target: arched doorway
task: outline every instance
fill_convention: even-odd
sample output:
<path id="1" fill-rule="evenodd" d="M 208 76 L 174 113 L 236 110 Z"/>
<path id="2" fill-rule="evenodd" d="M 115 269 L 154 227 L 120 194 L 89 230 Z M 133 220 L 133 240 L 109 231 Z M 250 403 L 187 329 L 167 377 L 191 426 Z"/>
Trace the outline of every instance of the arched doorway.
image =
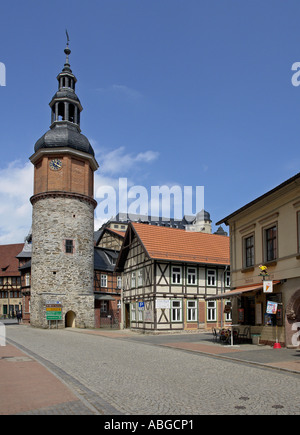
<path id="1" fill-rule="evenodd" d="M 290 299 L 287 305 L 286 310 L 286 346 L 300 347 L 300 288 L 293 295 Z"/>
<path id="2" fill-rule="evenodd" d="M 74 328 L 75 326 L 75 322 L 76 314 L 72 311 L 68 311 L 65 316 L 65 327 L 70 327 Z"/>

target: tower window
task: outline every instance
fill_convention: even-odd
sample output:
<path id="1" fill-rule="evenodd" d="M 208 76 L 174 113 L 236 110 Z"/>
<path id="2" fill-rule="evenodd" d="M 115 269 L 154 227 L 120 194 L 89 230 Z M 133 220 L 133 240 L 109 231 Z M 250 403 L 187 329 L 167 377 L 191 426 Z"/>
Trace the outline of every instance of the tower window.
<path id="1" fill-rule="evenodd" d="M 58 104 L 58 111 L 57 113 L 58 119 L 56 120 L 60 121 L 65 119 L 64 114 L 64 104 L 65 103 L 61 102 L 59 103 Z"/>
<path id="2" fill-rule="evenodd" d="M 75 108 L 73 104 L 70 104 L 69 107 L 69 121 L 73 123 L 75 122 Z"/>
<path id="3" fill-rule="evenodd" d="M 74 241 L 70 239 L 66 239 L 65 242 L 65 253 L 69 253 L 73 254 L 74 252 Z"/>

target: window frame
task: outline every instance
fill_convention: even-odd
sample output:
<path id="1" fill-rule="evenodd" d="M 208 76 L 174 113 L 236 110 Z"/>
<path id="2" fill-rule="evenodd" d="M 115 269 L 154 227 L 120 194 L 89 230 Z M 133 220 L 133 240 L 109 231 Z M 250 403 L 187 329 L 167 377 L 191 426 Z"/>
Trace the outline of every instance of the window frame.
<path id="1" fill-rule="evenodd" d="M 136 316 L 136 303 L 131 303 L 130 306 L 130 316 L 131 322 L 135 322 L 137 321 Z"/>
<path id="2" fill-rule="evenodd" d="M 273 222 L 273 223 L 263 228 L 263 248 L 264 262 L 268 263 L 270 262 L 277 261 L 278 257 L 278 226 L 277 222 Z M 274 231 L 275 228 L 275 236 L 268 238 L 268 232 L 272 230 Z M 271 241 L 272 245 L 272 251 L 270 250 L 269 249 L 268 245 Z M 272 259 L 269 255 L 269 252 L 272 252 Z"/>
<path id="3" fill-rule="evenodd" d="M 182 321 L 182 300 L 180 299 L 172 299 L 171 302 L 171 322 L 174 323 L 181 323 Z M 175 303 L 179 303 L 179 306 L 174 306 Z M 177 313 L 176 314 L 176 315 L 173 314 Z"/>
<path id="4" fill-rule="evenodd" d="M 75 251 L 75 243 L 74 239 L 65 239 L 64 244 L 65 253 L 68 254 L 73 255 Z M 67 243 L 70 242 L 72 243 Z"/>
<path id="5" fill-rule="evenodd" d="M 100 286 L 104 288 L 107 288 L 108 286 L 108 275 L 106 274 L 101 274 L 100 277 Z"/>
<path id="6" fill-rule="evenodd" d="M 122 287 L 122 276 L 117 276 L 117 289 L 121 289 Z"/>
<path id="7" fill-rule="evenodd" d="M 217 270 L 212 268 L 208 268 L 206 274 L 206 282 L 208 287 L 217 287 Z M 209 282 L 210 280 L 210 278 L 212 278 L 214 279 L 214 283 L 213 284 Z M 213 272 L 213 275 L 210 275 L 209 272 Z"/>
<path id="8" fill-rule="evenodd" d="M 255 263 L 255 235 L 256 234 L 253 233 L 249 234 L 243 238 L 243 267 L 245 268 L 249 268 L 254 267 Z M 251 245 L 247 246 L 247 240 L 250 240 L 248 239 L 253 239 L 253 241 Z M 249 258 L 251 260 L 251 264 L 247 262 Z M 250 251 L 250 255 L 246 255 L 248 254 L 248 251 Z"/>
<path id="9" fill-rule="evenodd" d="M 198 316 L 198 307 L 197 300 L 195 299 L 188 299 L 186 303 L 186 318 L 187 322 L 193 322 L 193 323 L 197 322 Z M 195 304 L 194 307 L 189 307 L 190 302 Z M 189 314 L 193 314 L 192 313 L 194 314 L 190 316 Z"/>
<path id="10" fill-rule="evenodd" d="M 131 274 L 131 289 L 136 288 L 136 271 L 132 271 Z"/>
<path id="11" fill-rule="evenodd" d="M 171 268 L 171 285 L 182 285 L 182 266 L 172 265 Z M 179 269 L 179 272 L 174 272 L 174 268 Z M 174 279 L 174 273 L 175 273 L 177 278 L 176 279 L 174 283 Z M 178 275 L 179 277 L 179 283 L 178 280 Z"/>
<path id="12" fill-rule="evenodd" d="M 100 300 L 100 313 L 107 313 L 108 311 L 108 301 L 102 300 Z"/>
<path id="13" fill-rule="evenodd" d="M 216 300 L 206 301 L 206 316 L 207 322 L 216 322 L 217 320 L 217 305 Z M 213 304 L 214 305 L 210 307 L 209 304 Z"/>
<path id="14" fill-rule="evenodd" d="M 225 283 L 224 281 L 224 283 L 226 288 L 229 288 L 231 284 L 231 278 L 230 271 L 226 270 L 224 276 Z"/>
<path id="15" fill-rule="evenodd" d="M 144 282 L 144 269 L 142 268 L 138 270 L 137 275 L 137 287 L 142 287 Z"/>
<path id="16" fill-rule="evenodd" d="M 186 284 L 189 286 L 197 286 L 198 277 L 197 268 L 198 267 L 191 266 L 187 266 L 186 279 Z M 189 282 L 189 277 L 194 277 L 194 282 Z M 193 268 L 194 272 L 189 272 L 189 270 L 192 270 Z"/>

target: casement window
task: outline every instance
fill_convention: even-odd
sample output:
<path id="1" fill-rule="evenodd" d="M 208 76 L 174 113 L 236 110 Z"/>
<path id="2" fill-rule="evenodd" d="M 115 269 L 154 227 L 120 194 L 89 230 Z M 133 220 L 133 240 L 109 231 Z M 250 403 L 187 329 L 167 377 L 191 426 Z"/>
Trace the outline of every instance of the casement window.
<path id="1" fill-rule="evenodd" d="M 197 301 L 195 300 L 187 300 L 187 321 L 197 321 Z"/>
<path id="2" fill-rule="evenodd" d="M 207 272 L 207 286 L 216 286 L 216 270 L 212 269 L 208 269 Z"/>
<path id="3" fill-rule="evenodd" d="M 65 242 L 65 253 L 68 253 L 73 254 L 74 250 L 74 241 L 70 239 L 66 239 Z"/>
<path id="4" fill-rule="evenodd" d="M 107 313 L 108 309 L 108 305 L 107 301 L 102 301 L 104 300 L 100 301 L 100 312 L 103 313 Z"/>
<path id="5" fill-rule="evenodd" d="M 144 286 L 143 285 L 143 269 L 139 269 L 138 272 L 138 287 Z"/>
<path id="6" fill-rule="evenodd" d="M 232 321 L 232 310 L 225 310 L 225 321 L 227 322 Z M 225 300 L 225 307 L 229 306 L 230 308 L 232 305 L 231 300 Z"/>
<path id="7" fill-rule="evenodd" d="M 251 235 L 251 236 L 244 238 L 244 267 L 250 267 L 254 266 L 255 263 L 254 258 L 254 235 Z"/>
<path id="8" fill-rule="evenodd" d="M 207 304 L 207 321 L 216 321 L 216 301 L 208 301 Z"/>
<path id="9" fill-rule="evenodd" d="M 123 277 L 119 276 L 117 278 L 117 288 L 120 289 L 122 288 L 122 278 Z"/>
<path id="10" fill-rule="evenodd" d="M 182 320 L 182 301 L 180 300 L 172 300 L 171 303 L 171 321 L 174 322 L 181 322 Z"/>
<path id="11" fill-rule="evenodd" d="M 225 274 L 225 285 L 226 287 L 230 287 L 230 271 L 226 271 Z"/>
<path id="12" fill-rule="evenodd" d="M 196 268 L 188 267 L 187 270 L 187 284 L 190 285 L 196 285 L 197 283 L 197 270 Z"/>
<path id="13" fill-rule="evenodd" d="M 136 321 L 136 303 L 132 303 L 131 306 L 131 321 Z"/>
<path id="14" fill-rule="evenodd" d="M 182 268 L 179 266 L 172 266 L 172 272 L 171 283 L 174 284 L 181 284 L 182 280 Z"/>
<path id="15" fill-rule="evenodd" d="M 278 226 L 274 225 L 273 226 L 268 228 L 264 230 L 264 255 L 265 261 L 272 261 L 277 259 L 277 227 Z"/>
<path id="16" fill-rule="evenodd" d="M 134 270 L 131 274 L 131 288 L 135 288 L 136 286 L 136 273 Z"/>
<path id="17" fill-rule="evenodd" d="M 101 287 L 107 287 L 107 284 L 108 280 L 107 275 L 101 274 Z"/>

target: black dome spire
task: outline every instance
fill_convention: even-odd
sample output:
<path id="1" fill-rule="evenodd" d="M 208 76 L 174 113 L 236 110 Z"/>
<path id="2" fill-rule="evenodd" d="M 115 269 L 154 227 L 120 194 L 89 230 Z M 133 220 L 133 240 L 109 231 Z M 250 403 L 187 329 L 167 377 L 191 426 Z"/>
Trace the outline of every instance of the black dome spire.
<path id="1" fill-rule="evenodd" d="M 51 109 L 51 123 L 50 130 L 43 135 L 36 143 L 34 148 L 35 152 L 42 148 L 69 147 L 94 155 L 94 151 L 87 138 L 81 134 L 80 125 L 80 114 L 83 109 L 79 99 L 75 92 L 75 85 L 77 81 L 70 67 L 69 58 L 71 51 L 69 47 L 69 37 L 67 31 L 67 44 L 65 49 L 66 59 L 63 69 L 57 76 L 58 84 L 58 90 L 53 97 L 49 104 Z"/>

